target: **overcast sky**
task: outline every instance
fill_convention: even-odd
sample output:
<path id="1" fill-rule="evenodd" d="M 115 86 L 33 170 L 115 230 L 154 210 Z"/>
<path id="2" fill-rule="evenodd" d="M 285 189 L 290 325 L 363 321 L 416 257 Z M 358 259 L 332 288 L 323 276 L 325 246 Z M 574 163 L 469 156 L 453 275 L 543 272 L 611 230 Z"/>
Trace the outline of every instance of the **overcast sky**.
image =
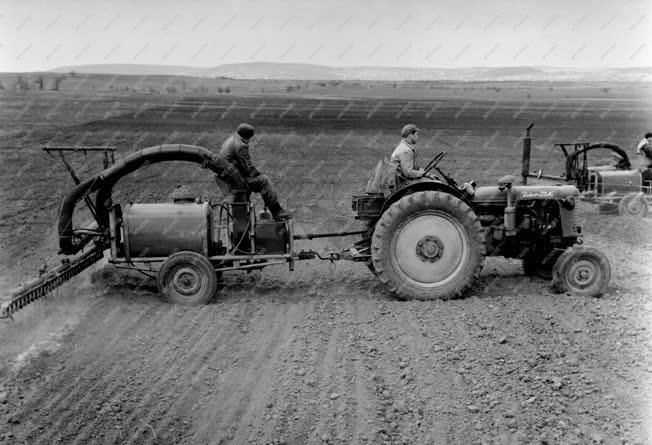
<path id="1" fill-rule="evenodd" d="M 585 0 L 507 1 L 473 1 L 397 0 L 379 1 L 331 0 L 230 1 L 212 0 L 116 0 L 110 1 L 76 0 L 37 1 L 27 0 L 0 0 L 0 71 L 34 71 L 69 65 L 108 63 L 126 63 L 184 65 L 206 67 L 229 63 L 260 61 L 311 63 L 335 66 L 359 66 L 363 65 L 425 67 L 509 66 L 615 67 L 652 66 L 652 0 L 589 1 Z"/>

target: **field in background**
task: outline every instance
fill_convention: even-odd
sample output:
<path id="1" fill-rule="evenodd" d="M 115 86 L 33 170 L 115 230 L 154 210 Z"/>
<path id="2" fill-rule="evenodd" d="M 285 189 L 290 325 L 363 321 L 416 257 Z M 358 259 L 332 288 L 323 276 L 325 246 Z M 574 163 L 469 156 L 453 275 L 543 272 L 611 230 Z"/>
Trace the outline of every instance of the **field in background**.
<path id="1" fill-rule="evenodd" d="M 499 94 L 499 100 L 477 99 L 477 91 L 489 91 L 485 87 L 456 91 L 454 87 L 440 98 L 432 89 L 432 98 L 413 99 L 316 97 L 297 95 L 238 96 L 234 94 L 174 95 L 72 91 L 27 91 L 2 93 L 0 152 L 4 205 L 0 213 L 3 222 L 2 241 L 6 247 L 0 256 L 3 264 L 12 265 L 52 256 L 53 229 L 59 204 L 71 184 L 63 167 L 40 150 L 41 145 L 110 145 L 118 147 L 118 156 L 161 143 L 189 143 L 215 149 L 240 121 L 252 122 L 258 130 L 252 153 L 255 160 L 275 182 L 287 207 L 295 208 L 297 221 L 312 226 L 350 224 L 350 196 L 363 188 L 369 173 L 381 156 L 388 156 L 400 138 L 400 128 L 409 121 L 420 126 L 419 152 L 423 163 L 443 149 L 449 153 L 443 165 L 460 179 L 488 183 L 505 174 L 519 172 L 522 131 L 531 122 L 535 122 L 532 169 L 544 167 L 547 173 L 562 172 L 561 158 L 550 151 L 554 143 L 578 141 L 611 141 L 633 153 L 633 147 L 652 118 L 651 103 L 631 98 L 648 95 L 648 87 L 625 84 L 608 94 L 623 95 L 606 101 L 596 86 L 595 93 L 573 100 L 567 99 L 516 101 Z M 183 163 L 151 166 L 122 182 L 117 189 L 118 196 L 136 200 L 165 199 L 178 184 L 188 183 L 193 193 L 215 197 L 218 192 L 209 174 Z M 81 177 L 100 166 L 99 160 L 78 155 L 75 164 L 82 167 Z M 545 85 L 534 85 L 528 91 L 531 96 L 551 93 Z M 10 242 L 19 236 L 25 239 L 27 246 Z M 339 96 L 343 90 L 329 89 L 331 95 Z M 29 268 L 18 268 L 17 280 Z M 408 96 L 417 90 L 403 88 Z M 242 81 L 253 89 L 254 81 Z M 45 243 L 49 250 L 37 249 Z"/>
<path id="2" fill-rule="evenodd" d="M 15 325 L 0 326 L 0 338 L 10 339 L 12 348 L 0 348 L 0 399 L 4 391 L 8 400 L 0 420 L 17 439 L 38 443 L 69 442 L 185 443 L 203 441 L 274 443 L 465 443 L 533 443 L 644 442 L 651 434 L 643 420 L 649 405 L 649 306 L 650 271 L 645 269 L 652 244 L 649 220 L 620 219 L 597 214 L 591 206 L 581 206 L 578 219 L 588 242 L 606 252 L 613 266 L 612 285 L 603 299 L 590 299 L 551 294 L 542 280 L 525 279 L 516 263 L 491 259 L 468 299 L 449 302 L 406 303 L 390 300 L 377 280 L 360 264 L 300 263 L 293 274 L 277 267 L 250 275 L 230 274 L 215 303 L 201 308 L 185 308 L 157 303 L 155 285 L 100 268 L 65 287 L 58 295 L 23 312 Z M 162 143 L 190 143 L 214 149 L 244 120 L 258 127 L 252 151 L 253 160 L 277 184 L 283 204 L 295 210 L 297 232 L 354 228 L 350 207 L 351 195 L 363 190 L 370 170 L 397 145 L 403 124 L 414 121 L 420 128 L 419 154 L 423 163 L 443 149 L 449 153 L 441 165 L 460 179 L 487 185 L 506 173 L 519 173 L 523 129 L 533 121 L 533 167 L 561 173 L 561 158 L 550 150 L 554 142 L 611 141 L 633 153 L 633 147 L 652 121 L 649 84 L 583 85 L 509 83 L 413 85 L 304 85 L 287 92 L 288 82 L 207 79 L 204 91 L 189 91 L 189 79 L 148 78 L 139 85 L 133 78 L 93 76 L 76 87 L 77 75 L 62 79 L 59 91 L 0 91 L 0 261 L 3 290 L 35 274 L 42 263 L 56 261 L 56 221 L 61 200 L 73 185 L 63 167 L 39 149 L 44 145 L 115 145 L 119 156 Z M 179 185 L 215 200 L 221 197 L 209 173 L 193 164 L 155 164 L 125 178 L 114 190 L 118 202 L 167 200 Z M 82 178 L 100 169 L 100 160 L 78 154 L 74 164 Z M 344 245 L 348 240 L 310 242 L 304 247 L 323 250 Z M 77 211 L 76 224 L 84 223 L 89 216 Z M 6 89 L 11 77 L 0 77 Z M 28 351 L 14 358 L 23 345 Z"/>
<path id="3" fill-rule="evenodd" d="M 561 81 L 557 79 L 549 81 L 459 81 L 455 80 L 411 81 L 323 80 L 234 79 L 225 77 L 197 77 L 162 75 L 141 75 L 87 74 L 72 71 L 67 73 L 0 73 L 0 91 L 69 91 L 101 93 L 143 93 L 153 95 L 211 96 L 216 95 L 305 95 L 333 97 L 393 98 L 402 99 L 439 99 L 443 98 L 502 101 L 506 100 L 523 101 L 549 100 L 556 101 L 579 100 L 645 100 L 649 103 L 652 98 L 652 87 L 649 82 L 585 81 Z"/>

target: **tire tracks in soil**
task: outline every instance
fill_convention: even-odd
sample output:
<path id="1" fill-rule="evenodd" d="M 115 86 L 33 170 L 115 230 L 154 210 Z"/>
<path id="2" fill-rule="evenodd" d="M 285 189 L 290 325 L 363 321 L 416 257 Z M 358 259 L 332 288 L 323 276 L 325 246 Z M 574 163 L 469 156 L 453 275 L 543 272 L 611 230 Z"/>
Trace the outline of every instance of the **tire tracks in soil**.
<path id="1" fill-rule="evenodd" d="M 193 308 L 187 310 L 193 317 L 191 323 L 187 323 L 187 327 L 183 333 L 174 337 L 151 335 L 154 340 L 158 339 L 152 349 L 147 349 L 148 355 L 152 355 L 152 359 L 148 359 L 147 368 L 140 368 L 137 363 L 131 364 L 133 368 L 126 373 L 134 375 L 150 377 L 134 385 L 130 384 L 120 388 L 119 382 L 117 386 L 121 391 L 114 392 L 107 401 L 121 400 L 126 393 L 126 400 L 133 402 L 137 401 L 137 410 L 125 421 L 121 421 L 120 434 L 124 431 L 132 431 L 138 417 L 143 417 L 146 424 L 150 416 L 143 413 L 150 405 L 153 398 L 160 396 L 161 387 L 174 388 L 174 377 L 187 362 L 187 358 L 193 357 L 197 350 L 203 351 L 206 346 L 203 342 L 213 332 L 204 329 L 211 317 L 216 315 L 212 306 L 208 305 L 199 309 Z M 73 443 L 83 442 L 86 438 L 95 428 L 94 424 L 87 425 Z M 178 324 L 184 323 L 186 317 L 180 317 Z M 135 435 L 141 430 L 141 425 L 137 425 Z M 97 422 L 102 422 L 102 417 L 98 416 Z M 225 328 L 224 324 L 217 326 L 221 329 Z M 185 345 L 193 345 L 185 350 Z M 174 353 L 181 350 L 181 354 Z M 216 325 L 211 323 L 211 327 Z M 177 379 L 182 381 L 186 379 Z"/>
<path id="2" fill-rule="evenodd" d="M 46 400 L 50 400 L 50 403 L 53 403 L 52 398 L 48 398 L 47 391 L 44 393 L 41 387 L 37 387 L 32 389 L 29 394 L 23 396 L 24 403 L 16 413 L 17 417 L 21 417 L 34 408 L 41 405 Z M 121 308 L 115 307 L 111 313 L 107 315 L 105 319 L 114 318 Z M 63 355 L 67 355 L 68 351 L 77 347 L 73 344 L 64 349 L 60 349 L 60 353 Z M 107 346 L 110 348 L 114 347 L 119 342 L 119 338 L 115 337 L 112 343 Z M 53 377 L 46 376 L 44 383 L 52 383 Z M 89 311 L 95 310 L 99 303 L 92 306 Z M 125 317 L 123 320 L 125 326 L 130 324 Z M 144 315 L 144 313 L 140 313 L 135 316 L 140 317 Z M 68 388 L 72 388 L 74 384 L 69 384 Z M 63 397 L 66 394 L 60 394 L 59 397 Z M 36 305 L 39 303 L 33 303 Z"/>
<path id="3" fill-rule="evenodd" d="M 161 331 L 166 330 L 174 331 L 176 327 L 183 324 L 183 317 L 177 317 L 176 322 L 171 326 L 166 326 L 183 308 L 170 306 L 168 311 L 163 314 L 162 319 L 153 318 L 146 323 L 139 323 L 133 336 L 125 335 L 120 335 L 119 348 L 118 354 L 103 353 L 99 355 L 105 359 L 87 365 L 90 375 L 82 381 L 87 383 L 77 383 L 74 388 L 69 390 L 68 395 L 51 414 L 56 420 L 49 428 L 53 436 L 41 437 L 37 443 L 51 443 L 56 439 L 62 439 L 71 435 L 76 437 L 82 432 L 76 426 L 86 421 L 88 416 L 93 416 L 101 421 L 106 419 L 104 415 L 96 413 L 96 405 L 103 407 L 110 402 L 117 399 L 124 390 L 131 387 L 132 381 L 128 378 L 124 381 L 120 376 L 129 376 L 138 375 L 133 363 L 128 362 L 132 355 L 143 356 L 148 353 L 158 353 L 166 344 L 160 339 L 165 337 Z M 77 406 L 80 410 L 70 410 L 69 406 Z M 130 345 L 129 341 L 137 341 L 137 345 Z M 144 337 L 138 334 L 143 332 L 148 334 Z M 159 329 L 152 332 L 152 326 Z M 82 357 L 89 357 L 86 353 Z"/>
<path id="4" fill-rule="evenodd" d="M 135 386 L 146 387 L 138 384 L 137 379 L 141 374 L 140 362 L 133 358 L 145 357 L 149 354 L 156 354 L 160 356 L 165 350 L 165 343 L 159 339 L 166 337 L 162 331 L 169 320 L 175 315 L 177 311 L 172 311 L 162 320 L 152 320 L 153 325 L 160 330 L 152 332 L 151 325 L 144 325 L 147 332 L 144 342 L 142 336 L 136 336 L 123 343 L 123 349 L 129 350 L 129 355 L 132 359 L 125 363 L 120 356 L 108 373 L 100 377 L 95 381 L 91 391 L 96 394 L 96 400 L 92 400 L 93 406 L 83 412 L 82 419 L 77 419 L 78 424 L 88 416 L 90 417 L 81 430 L 77 429 L 73 432 L 76 439 L 87 430 L 87 427 L 97 421 L 104 421 L 116 423 L 116 416 L 121 416 L 123 412 L 122 407 L 124 393 L 129 391 Z M 167 328 L 176 332 L 175 328 L 180 327 L 185 323 L 184 317 L 180 315 L 174 323 Z M 189 323 L 185 331 L 180 331 L 179 337 L 184 338 L 191 332 L 195 324 Z M 113 413 L 105 407 L 112 405 L 114 402 L 119 403 L 120 409 L 119 413 Z M 88 406 L 87 399 L 83 397 L 81 406 Z M 123 380 L 115 378 L 123 373 L 127 378 Z M 124 402 L 128 406 L 130 398 L 125 398 Z M 103 367 L 99 367 L 96 372 L 101 373 Z M 186 308 L 182 308 L 182 312 L 186 312 Z M 96 411 L 98 405 L 101 412 Z"/>
<path id="5" fill-rule="evenodd" d="M 144 417 L 143 425 L 137 428 L 126 443 L 143 443 L 142 439 L 137 436 L 143 433 L 150 433 L 145 423 L 149 423 L 153 431 L 159 430 L 159 437 L 169 431 L 169 425 L 182 416 L 189 416 L 191 412 L 189 399 L 194 405 L 198 392 L 198 382 L 206 370 L 210 368 L 207 363 L 211 357 L 221 357 L 220 353 L 229 343 L 234 334 L 250 321 L 254 307 L 250 305 L 231 305 L 231 310 L 236 313 L 228 315 L 228 323 L 220 327 L 219 334 L 202 336 L 202 343 L 196 343 L 192 350 L 196 348 L 204 353 L 194 355 L 195 360 L 186 362 L 182 359 L 178 367 L 187 367 L 178 379 L 177 377 L 171 386 L 167 386 L 172 378 L 156 380 L 163 383 L 161 390 L 165 390 L 162 394 L 152 391 L 148 394 L 155 396 L 161 396 L 161 400 L 150 409 Z M 214 320 L 206 320 L 204 324 L 211 323 L 206 334 L 212 333 L 210 329 L 215 329 Z M 175 399 L 167 409 L 162 408 L 169 403 L 164 399 L 166 395 Z M 138 415 L 134 415 L 130 425 L 134 425 L 137 419 Z M 143 442 L 148 443 L 153 436 L 150 438 L 146 438 Z M 212 312 L 213 318 L 221 314 Z"/>
<path id="6" fill-rule="evenodd" d="M 329 426 L 330 432 L 329 437 L 342 443 L 350 443 L 358 420 L 357 411 L 359 403 L 355 389 L 356 373 L 355 364 L 358 360 L 357 354 L 354 349 L 355 341 L 355 331 L 356 327 L 355 316 L 356 305 L 352 303 L 351 299 L 337 295 L 344 299 L 344 303 L 340 306 L 341 310 L 337 317 L 337 323 L 342 325 L 342 340 L 339 344 L 336 371 L 334 376 L 334 390 L 340 396 L 332 403 L 334 407 L 332 416 L 333 420 Z"/>
<path id="7" fill-rule="evenodd" d="M 316 429 L 315 419 L 320 417 L 319 409 L 326 394 L 323 389 L 325 379 L 329 376 L 333 366 L 332 356 L 338 334 L 338 329 L 325 329 L 324 320 L 326 314 L 330 312 L 333 305 L 331 301 L 319 299 L 318 310 L 311 316 L 314 323 L 310 327 L 312 338 L 308 337 L 306 341 L 306 349 L 312 349 L 309 361 L 311 365 L 312 385 L 307 386 L 304 399 L 308 401 L 308 406 L 304 407 L 304 414 L 299 423 L 289 434 L 286 442 L 293 443 L 308 443 Z M 320 342 L 319 346 L 311 346 L 318 338 Z"/>
<path id="8" fill-rule="evenodd" d="M 304 302 L 300 303 L 292 303 L 288 315 L 286 327 L 280 339 L 285 339 L 264 365 L 264 369 L 251 394 L 255 396 L 247 401 L 246 410 L 235 425 L 231 425 L 229 435 L 233 437 L 233 443 L 251 443 L 253 434 L 247 426 L 260 419 L 268 401 L 273 399 L 274 393 L 280 391 L 285 394 L 287 388 L 285 384 L 292 376 L 292 366 L 287 364 L 287 357 L 293 353 L 294 348 L 290 349 L 297 339 L 297 324 L 304 316 L 311 304 Z"/>
<path id="9" fill-rule="evenodd" d="M 290 343 L 292 347 L 287 350 L 281 366 L 277 368 L 277 373 L 269 385 L 271 389 L 267 391 L 265 397 L 260 398 L 252 411 L 240 423 L 238 430 L 233 439 L 233 443 L 273 443 L 280 432 L 287 430 L 288 424 L 287 419 L 293 416 L 299 401 L 297 396 L 305 383 L 301 376 L 296 375 L 296 362 L 306 363 L 302 360 L 298 360 L 298 356 L 304 357 L 306 332 L 304 319 L 311 319 L 310 314 L 315 313 L 315 301 L 311 300 L 304 303 L 297 303 L 304 305 L 301 312 L 303 316 L 294 327 Z M 269 409 L 272 414 L 264 414 Z M 266 434 L 262 428 L 263 424 L 266 428 Z M 289 384 L 293 388 L 288 388 Z M 255 423 L 257 419 L 260 423 Z"/>
<path id="10" fill-rule="evenodd" d="M 332 327 L 327 323 L 322 328 L 330 328 L 325 330 L 331 332 L 328 343 L 320 369 L 320 384 L 317 388 L 316 404 L 314 414 L 307 418 L 307 427 L 303 430 L 309 434 L 305 438 L 305 443 L 311 444 L 322 442 L 321 436 L 327 435 L 333 437 L 333 429 L 332 420 L 333 418 L 332 407 L 335 402 L 331 401 L 329 395 L 333 392 L 339 391 L 335 382 L 338 378 L 338 348 L 342 343 L 344 333 L 342 328 L 344 325 L 336 321 L 332 323 Z M 336 320 L 337 316 L 341 314 L 341 307 L 335 302 L 340 303 L 339 296 L 333 294 L 333 298 L 328 303 L 328 311 L 322 319 L 327 318 L 331 320 Z"/>
<path id="11" fill-rule="evenodd" d="M 68 363 L 58 380 L 51 379 L 45 391 L 40 387 L 36 388 L 29 396 L 25 397 L 26 401 L 16 415 L 20 418 L 27 416 L 29 412 L 38 407 L 41 412 L 50 413 L 55 406 L 61 405 L 70 400 L 72 391 L 79 386 L 80 382 L 89 378 L 95 370 L 85 364 L 85 358 L 78 355 L 78 351 L 86 339 L 80 337 L 79 342 L 71 344 L 62 354 L 63 358 L 71 360 L 72 364 Z M 106 354 L 102 355 L 103 359 L 101 363 L 109 362 L 108 355 L 117 352 L 121 347 L 121 341 L 123 334 L 129 331 L 132 327 L 136 326 L 136 322 L 149 314 L 154 309 L 146 308 L 141 311 L 133 313 L 132 317 L 121 318 L 117 327 L 117 331 L 111 342 L 103 350 Z M 86 347 L 98 350 L 102 350 L 102 341 L 95 341 Z M 117 307 L 104 319 L 114 318 L 116 313 L 121 309 Z M 65 386 L 61 388 L 60 384 L 64 382 Z M 78 330 L 83 330 L 83 327 L 78 327 Z M 91 337 L 95 340 L 99 338 Z M 96 310 L 93 306 L 92 311 Z"/>
<path id="12" fill-rule="evenodd" d="M 254 438 L 250 434 L 249 441 L 254 440 L 258 443 L 270 443 L 281 440 L 290 434 L 296 420 L 301 420 L 301 414 L 308 417 L 306 405 L 312 406 L 315 402 L 314 397 L 315 388 L 318 384 L 318 376 L 314 374 L 315 366 L 319 366 L 324 356 L 324 351 L 319 349 L 318 344 L 328 344 L 321 340 L 321 334 L 318 329 L 324 304 L 323 300 L 318 299 L 315 301 L 311 301 L 308 310 L 306 320 L 299 326 L 295 335 L 298 344 L 294 348 L 293 361 L 286 373 L 293 384 L 293 390 L 277 387 L 275 392 L 268 400 L 266 407 L 271 404 L 270 413 L 262 417 L 262 422 L 256 425 L 252 424 L 258 430 L 253 434 Z M 297 375 L 296 363 L 306 372 L 303 376 Z"/>
<path id="13" fill-rule="evenodd" d="M 353 308 L 354 335 L 351 350 L 351 356 L 355 357 L 354 368 L 354 389 L 356 403 L 355 408 L 355 420 L 351 429 L 351 435 L 352 443 L 357 444 L 371 441 L 373 437 L 372 431 L 375 425 L 375 417 L 372 413 L 380 402 L 378 399 L 372 399 L 371 383 L 370 378 L 370 369 L 364 367 L 363 361 L 368 351 L 364 349 L 364 343 L 360 341 L 363 338 L 367 321 L 361 319 L 361 312 L 368 313 L 373 310 L 369 305 L 367 300 L 358 298 L 355 301 Z"/>
<path id="14" fill-rule="evenodd" d="M 392 327 L 390 330 L 381 325 L 385 317 L 378 316 L 377 312 L 389 314 L 389 311 L 384 310 L 385 304 L 374 307 L 367 306 L 369 313 L 374 314 L 373 322 L 363 329 L 358 346 L 362 363 L 369 373 L 369 398 L 372 402 L 371 411 L 366 411 L 366 416 L 372 415 L 375 421 L 371 422 L 372 427 L 366 432 L 371 436 L 370 443 L 383 443 L 395 441 L 398 436 L 397 432 L 391 424 L 391 408 L 394 402 L 394 396 L 391 385 L 392 378 L 388 376 L 387 366 L 383 361 L 388 353 L 393 355 L 393 351 L 386 351 L 384 347 L 387 343 L 385 336 L 394 331 Z M 357 436 L 361 441 L 365 439 Z"/>
<path id="15" fill-rule="evenodd" d="M 405 315 L 414 329 L 412 335 L 420 340 L 424 338 L 415 325 L 414 319 L 418 319 L 422 328 L 431 325 L 433 316 L 437 318 L 439 325 L 436 332 L 441 344 L 448 344 L 448 351 L 436 353 L 438 358 L 432 361 L 420 360 L 415 367 L 415 374 L 419 380 L 417 388 L 433 390 L 426 399 L 435 403 L 424 403 L 422 424 L 429 426 L 426 432 L 422 430 L 424 443 L 442 444 L 455 443 L 463 432 L 470 430 L 471 420 L 468 416 L 467 409 L 469 394 L 469 384 L 465 375 L 461 375 L 455 370 L 459 368 L 458 361 L 462 360 L 466 364 L 465 356 L 467 349 L 473 342 L 464 322 L 465 315 L 449 305 L 437 304 L 436 309 L 429 317 L 421 318 L 417 305 Z M 416 347 L 412 354 L 428 355 L 431 345 L 424 342 L 417 342 L 422 348 L 420 352 Z M 462 441 L 457 443 L 471 443 L 473 438 L 467 437 Z M 446 337 L 455 332 L 456 337 Z"/>
<path id="16" fill-rule="evenodd" d="M 458 399 L 464 388 L 459 387 L 459 376 L 451 370 L 451 364 L 445 360 L 427 360 L 430 350 L 430 345 L 425 346 L 420 342 L 407 342 L 408 352 L 410 359 L 410 372 L 414 372 L 414 379 L 418 381 L 416 387 L 421 388 L 422 393 L 417 396 L 416 402 L 412 399 L 412 403 L 423 404 L 418 411 L 421 423 L 428 425 L 428 431 L 411 431 L 427 436 L 421 438 L 425 443 L 440 444 L 446 444 L 455 436 L 450 434 L 456 419 L 460 414 L 460 406 L 464 404 Z M 410 337 L 422 340 L 423 336 L 419 329 L 409 317 L 419 315 L 411 311 L 407 321 L 410 328 Z M 466 332 L 460 327 L 456 327 L 459 336 L 463 337 Z M 454 329 L 444 321 L 442 328 Z M 410 434 L 410 431 L 403 431 L 404 435 Z M 413 359 L 417 356 L 423 360 Z M 422 328 L 425 323 L 421 321 Z"/>
<path id="17" fill-rule="evenodd" d="M 209 443 L 222 443 L 231 441 L 235 432 L 232 425 L 240 421 L 246 410 L 259 381 L 265 373 L 266 369 L 261 370 L 269 359 L 275 359 L 283 339 L 283 334 L 288 335 L 293 329 L 290 324 L 284 326 L 283 322 L 288 322 L 288 312 L 297 310 L 285 305 L 268 304 L 261 307 L 258 313 L 263 315 L 256 320 L 252 320 L 253 323 L 262 319 L 262 323 L 257 323 L 253 336 L 249 330 L 241 339 L 241 344 L 237 342 L 228 349 L 226 355 L 219 358 L 221 362 L 227 361 L 232 363 L 234 358 L 247 364 L 246 369 L 242 369 L 238 366 L 231 367 L 228 372 L 222 374 L 221 383 L 223 383 L 210 399 L 202 401 L 204 415 L 199 415 L 199 420 L 192 442 Z M 273 311 L 265 312 L 272 306 Z M 252 358 L 247 352 L 252 352 Z"/>

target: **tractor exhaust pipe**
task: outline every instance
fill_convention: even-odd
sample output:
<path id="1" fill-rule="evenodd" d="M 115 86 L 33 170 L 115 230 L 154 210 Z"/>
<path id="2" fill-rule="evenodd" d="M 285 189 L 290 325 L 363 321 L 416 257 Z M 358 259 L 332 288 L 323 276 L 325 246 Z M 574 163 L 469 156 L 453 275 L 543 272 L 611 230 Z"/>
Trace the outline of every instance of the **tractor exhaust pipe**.
<path id="1" fill-rule="evenodd" d="M 530 152 L 532 148 L 532 139 L 530 136 L 530 131 L 534 125 L 533 121 L 525 130 L 525 136 L 523 139 L 523 159 L 521 162 L 521 174 L 523 177 L 523 185 L 527 185 L 527 178 L 530 173 Z"/>
<path id="2" fill-rule="evenodd" d="M 530 172 L 531 143 L 531 137 L 530 132 L 534 124 L 535 123 L 531 123 L 526 129 L 525 136 L 523 141 L 522 160 L 522 181 L 523 185 L 527 185 L 527 178 Z"/>

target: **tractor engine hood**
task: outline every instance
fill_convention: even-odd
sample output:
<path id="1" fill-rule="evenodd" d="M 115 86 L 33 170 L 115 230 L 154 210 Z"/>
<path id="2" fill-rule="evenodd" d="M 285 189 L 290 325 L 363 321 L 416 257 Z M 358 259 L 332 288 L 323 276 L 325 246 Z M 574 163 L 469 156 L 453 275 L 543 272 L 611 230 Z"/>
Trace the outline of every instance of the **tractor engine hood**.
<path id="1" fill-rule="evenodd" d="M 547 186 L 535 185 L 529 186 L 526 185 L 522 186 L 512 186 L 514 194 L 515 201 L 524 200 L 555 200 L 562 201 L 567 198 L 574 197 L 579 195 L 579 191 L 575 186 L 569 185 L 553 185 Z M 478 204 L 507 204 L 507 189 L 502 189 L 498 186 L 483 186 L 476 189 L 471 201 Z"/>

